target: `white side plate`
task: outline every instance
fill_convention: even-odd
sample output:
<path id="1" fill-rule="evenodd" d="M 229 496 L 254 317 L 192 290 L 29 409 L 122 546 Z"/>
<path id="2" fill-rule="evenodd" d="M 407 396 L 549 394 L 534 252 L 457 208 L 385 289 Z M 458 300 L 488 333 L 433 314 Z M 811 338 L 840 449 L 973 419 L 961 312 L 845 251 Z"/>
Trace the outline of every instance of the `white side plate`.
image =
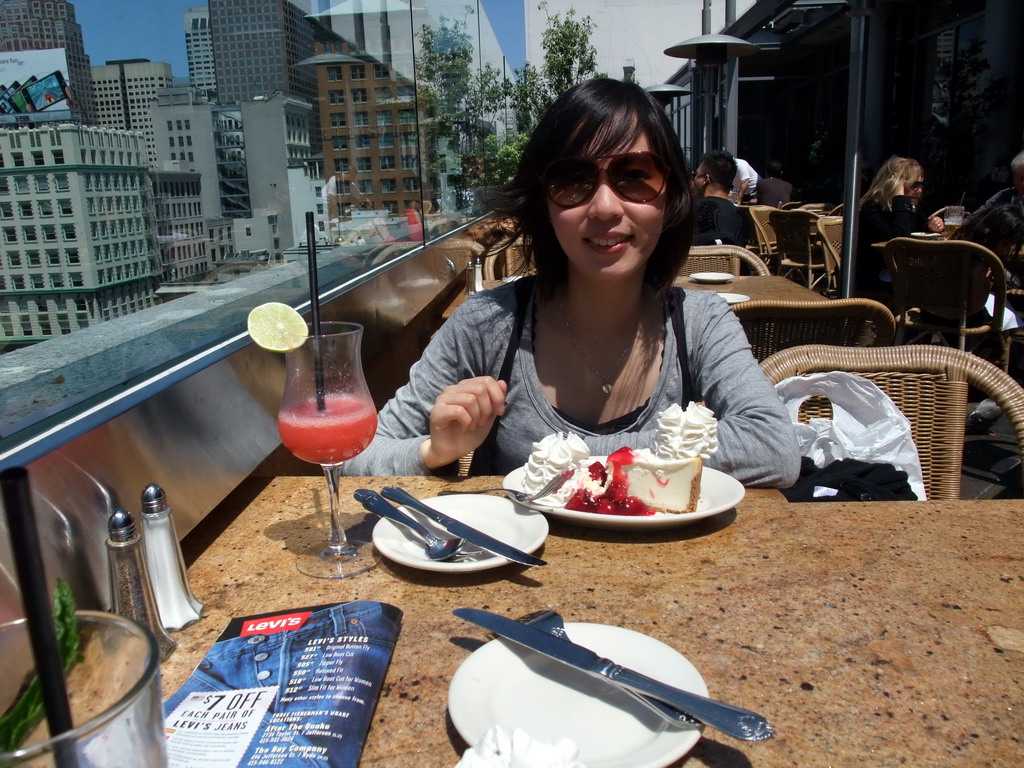
<path id="1" fill-rule="evenodd" d="M 454 495 L 422 499 L 426 503 L 442 512 L 525 552 L 532 553 L 544 543 L 549 529 L 547 521 L 541 513 L 514 504 L 508 499 L 491 495 Z M 502 566 L 509 563 L 507 559 L 488 552 L 481 552 L 462 559 L 447 561 L 430 560 L 425 553 L 425 546 L 416 534 L 404 527 L 382 518 L 374 526 L 372 534 L 373 544 L 382 555 L 394 561 L 413 568 L 443 572 L 474 572 Z M 421 522 L 429 529 L 441 536 L 451 537 L 438 526 L 417 513 L 402 507 L 405 512 Z M 467 549 L 476 550 L 475 546 L 467 544 Z"/>
<path id="2" fill-rule="evenodd" d="M 504 639 L 496 639 L 477 649 L 457 670 L 449 687 L 448 706 L 454 726 L 471 747 L 496 723 L 507 729 L 522 728 L 536 740 L 552 743 L 563 737 L 571 738 L 579 748 L 579 760 L 589 768 L 663 768 L 685 755 L 700 738 L 700 730 L 673 727 L 614 686 Z M 625 628 L 591 623 L 566 623 L 569 638 L 607 658 L 676 687 L 707 696 L 708 688 L 696 668 L 675 649 L 653 638 Z"/>

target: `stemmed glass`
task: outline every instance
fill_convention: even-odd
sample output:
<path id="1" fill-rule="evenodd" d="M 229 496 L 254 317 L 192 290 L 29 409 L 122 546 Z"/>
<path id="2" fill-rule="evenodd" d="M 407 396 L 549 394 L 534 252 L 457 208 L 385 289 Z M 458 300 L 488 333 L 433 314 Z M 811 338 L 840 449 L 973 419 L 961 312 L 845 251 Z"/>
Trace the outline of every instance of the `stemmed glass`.
<path id="1" fill-rule="evenodd" d="M 302 346 L 286 354 L 287 370 L 285 388 L 278 414 L 278 429 L 284 446 L 301 460 L 321 464 L 327 481 L 330 503 L 330 533 L 326 548 L 316 547 L 299 555 L 297 566 L 300 572 L 316 578 L 342 578 L 366 571 L 375 564 L 371 549 L 362 541 L 348 540 L 341 522 L 338 493 L 343 462 L 356 456 L 368 446 L 375 434 L 377 415 L 363 375 L 360 354 L 362 325 L 344 322 L 325 322 L 320 324 L 321 336 L 310 335 Z"/>

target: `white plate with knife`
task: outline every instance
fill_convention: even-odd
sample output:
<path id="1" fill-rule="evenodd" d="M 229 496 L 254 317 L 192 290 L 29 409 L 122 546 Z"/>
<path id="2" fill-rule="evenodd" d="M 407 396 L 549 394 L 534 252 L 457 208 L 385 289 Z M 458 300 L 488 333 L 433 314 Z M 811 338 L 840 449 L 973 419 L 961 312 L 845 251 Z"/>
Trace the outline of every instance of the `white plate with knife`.
<path id="1" fill-rule="evenodd" d="M 663 768 L 685 755 L 701 737 L 698 729 L 673 727 L 618 688 L 591 675 L 500 637 L 475 650 L 456 671 L 449 688 L 448 707 L 454 726 L 471 747 L 496 723 L 510 730 L 521 728 L 538 741 L 552 743 L 565 736 L 579 747 L 579 760 L 589 768 Z M 686 658 L 665 643 L 629 629 L 607 625 L 569 622 L 564 625 L 569 639 L 621 664 L 668 684 L 707 697 L 708 687 L 698 671 Z"/>
<path id="2" fill-rule="evenodd" d="M 426 498 L 421 500 L 444 513 L 525 552 L 534 553 L 546 540 L 549 528 L 544 514 L 515 505 L 509 499 L 488 495 L 460 495 Z M 466 544 L 466 549 L 475 553 L 450 561 L 433 561 L 426 556 L 424 544 L 418 536 L 404 527 L 382 518 L 373 526 L 372 543 L 382 555 L 400 564 L 419 569 L 442 572 L 474 572 L 502 566 L 511 562 L 505 558 Z M 425 520 L 422 516 L 403 507 L 403 509 L 436 533 L 443 534 L 441 527 Z"/>

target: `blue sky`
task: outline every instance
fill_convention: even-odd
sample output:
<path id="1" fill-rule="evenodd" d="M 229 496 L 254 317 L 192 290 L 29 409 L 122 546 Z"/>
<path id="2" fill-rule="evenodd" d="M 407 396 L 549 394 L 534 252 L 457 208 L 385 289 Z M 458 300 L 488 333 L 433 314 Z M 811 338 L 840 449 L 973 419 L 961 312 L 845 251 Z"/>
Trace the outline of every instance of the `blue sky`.
<path id="1" fill-rule="evenodd" d="M 78 21 L 82 27 L 86 52 L 94 66 L 116 59 L 142 58 L 171 63 L 174 76 L 188 76 L 184 40 L 183 14 L 187 8 L 205 4 L 200 0 L 84 0 L 72 0 Z M 523 0 L 481 0 L 510 66 L 519 68 L 525 59 Z"/>

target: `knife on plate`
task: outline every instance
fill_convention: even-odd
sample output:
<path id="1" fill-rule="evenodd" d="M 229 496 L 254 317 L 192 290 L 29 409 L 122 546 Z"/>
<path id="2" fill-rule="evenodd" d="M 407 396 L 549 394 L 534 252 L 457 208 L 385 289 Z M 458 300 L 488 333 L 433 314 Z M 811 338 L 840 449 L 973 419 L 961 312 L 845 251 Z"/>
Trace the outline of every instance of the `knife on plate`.
<path id="1" fill-rule="evenodd" d="M 401 488 L 394 486 L 387 486 L 381 489 L 380 494 L 387 499 L 409 507 L 419 512 L 435 522 L 453 535 L 461 538 L 487 551 L 516 562 L 530 566 L 547 565 L 546 561 L 516 548 L 445 514 L 425 504 Z"/>
<path id="2" fill-rule="evenodd" d="M 542 630 L 490 612 L 468 608 L 453 610 L 455 616 L 485 628 L 516 643 L 613 684 L 663 701 L 730 736 L 747 741 L 760 741 L 773 736 L 773 728 L 764 717 L 756 713 L 667 685 L 628 668 L 621 666 L 566 638 L 557 638 Z"/>

